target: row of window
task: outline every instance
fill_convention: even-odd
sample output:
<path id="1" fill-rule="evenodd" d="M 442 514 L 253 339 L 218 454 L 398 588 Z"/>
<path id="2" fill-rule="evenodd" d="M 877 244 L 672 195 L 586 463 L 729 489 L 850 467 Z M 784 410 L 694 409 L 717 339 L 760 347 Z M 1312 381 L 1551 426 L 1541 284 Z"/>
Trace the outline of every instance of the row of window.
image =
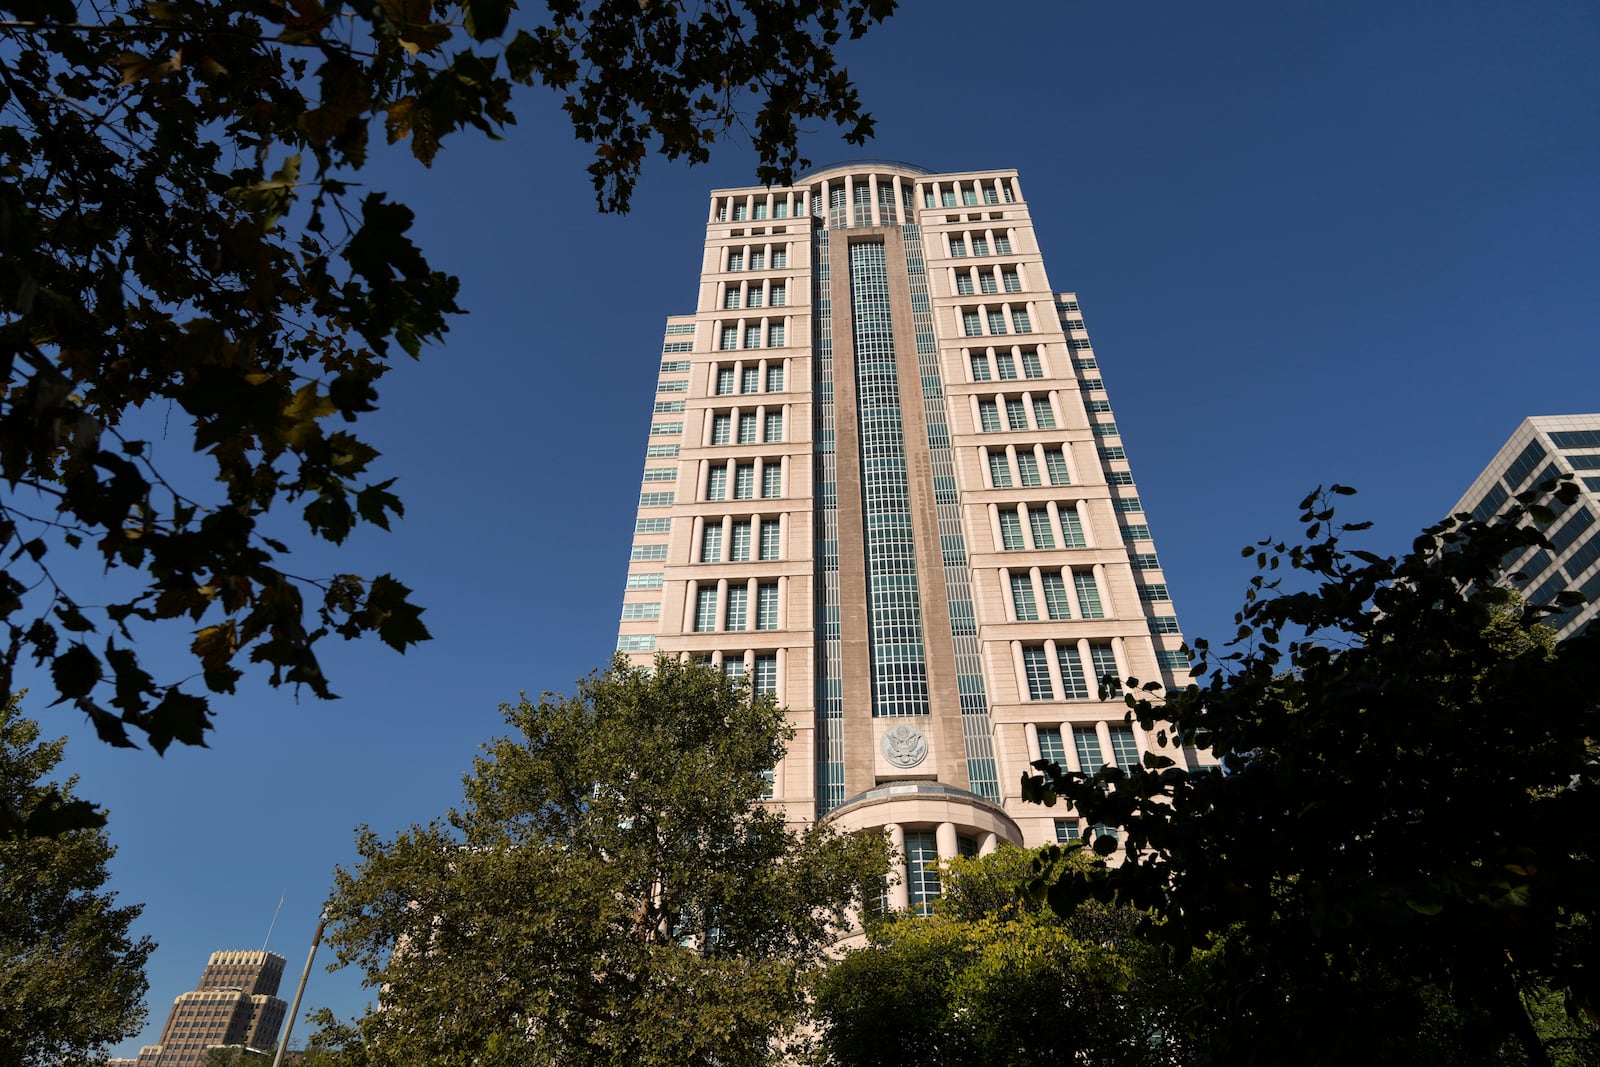
<path id="1" fill-rule="evenodd" d="M 726 249 L 725 272 L 755 271 L 769 269 L 784 269 L 788 267 L 787 244 L 772 246 L 733 248 Z"/>
<path id="2" fill-rule="evenodd" d="M 925 208 L 967 206 L 990 205 L 1016 203 L 1015 188 L 1009 179 L 997 179 L 992 182 L 980 179 L 970 183 L 954 181 L 948 189 L 940 182 L 931 187 L 925 186 L 923 196 Z"/>
<path id="3" fill-rule="evenodd" d="M 1006 572 L 1011 617 L 1017 621 L 1039 621 L 1041 603 L 1047 619 L 1061 621 L 1076 619 L 1102 619 L 1105 614 L 1093 572 L 1089 569 L 1063 568 L 1059 570 L 1033 570 L 1027 573 Z M 1069 589 L 1076 600 L 1076 615 L 1069 597 Z"/>
<path id="4" fill-rule="evenodd" d="M 729 499 L 728 493 L 731 484 L 733 500 L 756 499 L 756 490 L 759 482 L 761 499 L 774 499 L 782 496 L 782 466 L 779 460 L 770 460 L 761 465 L 759 472 L 755 463 L 712 464 L 707 472 L 705 501 L 720 501 Z"/>
<path id="5" fill-rule="evenodd" d="M 718 221 L 760 221 L 768 219 L 785 219 L 790 217 L 790 204 L 786 201 L 778 201 L 770 205 L 760 200 L 754 203 L 735 200 L 731 204 L 725 200 L 719 204 L 716 217 Z M 804 194 L 795 194 L 797 198 L 794 208 L 795 215 L 799 216 L 804 214 Z"/>
<path id="6" fill-rule="evenodd" d="M 742 365 L 719 364 L 715 369 L 715 395 L 753 394 L 760 392 L 780 392 L 784 390 L 785 372 L 782 363 L 768 364 L 763 375 L 762 364 L 751 363 Z"/>
<path id="7" fill-rule="evenodd" d="M 753 282 L 736 285 L 728 285 L 725 289 L 722 305 L 724 309 L 772 307 L 782 307 L 787 305 L 787 288 L 785 282 L 776 281 L 772 282 Z"/>
<path id="8" fill-rule="evenodd" d="M 696 589 L 693 625 L 694 632 L 741 632 L 752 629 L 760 631 L 777 630 L 779 622 L 779 588 L 777 582 L 755 583 L 754 612 L 751 612 L 752 599 L 750 584 L 729 583 L 724 597 L 718 585 L 704 584 Z"/>
<path id="9" fill-rule="evenodd" d="M 947 235 L 949 254 L 951 258 L 965 258 L 969 253 L 969 247 L 972 256 L 1005 255 L 1014 255 L 1009 233 L 1000 234 L 985 231 Z M 991 253 L 991 236 L 993 249 Z"/>
<path id="10" fill-rule="evenodd" d="M 969 361 L 972 381 L 977 382 L 1017 380 L 1019 363 L 1024 379 L 1039 379 L 1046 376 L 1040 353 L 1033 346 L 1009 351 L 990 348 L 982 352 L 969 352 Z"/>
<path id="11" fill-rule="evenodd" d="M 979 429 L 985 432 L 995 432 L 1048 429 L 1057 428 L 1054 411 L 1048 398 L 1025 395 L 1016 397 L 1000 396 L 978 400 Z"/>
<path id="12" fill-rule="evenodd" d="M 756 696 L 777 695 L 778 663 L 776 653 L 757 653 L 747 658 L 745 653 L 723 654 L 722 669 L 727 676 L 734 679 L 743 679 L 748 675 L 752 680 Z"/>
<path id="13" fill-rule="evenodd" d="M 752 560 L 752 550 L 760 561 L 772 561 L 780 559 L 780 522 L 776 519 L 759 520 L 759 528 L 753 520 L 736 520 L 729 517 L 722 520 L 708 519 L 703 528 L 698 558 L 701 563 L 744 562 Z"/>
<path id="14" fill-rule="evenodd" d="M 1120 680 L 1112 689 L 1110 681 L 1121 676 L 1111 643 L 1088 642 L 1090 674 L 1085 672 L 1085 665 L 1077 642 L 1046 641 L 1043 645 L 1026 645 L 1021 648 L 1027 695 L 1030 701 L 1075 700 L 1099 699 L 1102 684 L 1109 688 L 1108 698 L 1118 698 L 1121 690 Z M 1045 754 L 1045 759 L 1056 758 Z"/>
<path id="15" fill-rule="evenodd" d="M 979 309 L 975 308 L 960 309 L 963 336 L 972 337 L 1008 334 L 1008 315 L 1012 332 L 1023 334 L 1032 332 L 1031 322 L 1027 309 L 1005 305 L 1000 308 Z"/>
<path id="16" fill-rule="evenodd" d="M 1021 292 L 1023 288 L 1018 267 L 997 267 L 990 269 L 972 268 L 954 271 L 956 295 L 996 294 L 1000 292 L 1015 293 Z"/>
<path id="17" fill-rule="evenodd" d="M 720 330 L 719 350 L 760 349 L 763 345 L 763 335 L 765 339 L 765 347 L 772 348 L 785 346 L 785 324 L 781 322 L 767 323 L 764 331 L 762 323 L 744 324 L 742 330 L 740 325 L 723 325 Z"/>
<path id="18" fill-rule="evenodd" d="M 1006 551 L 1043 550 L 1086 547 L 1081 518 L 1075 505 L 1062 506 L 1052 502 L 1044 504 L 1020 504 L 1015 508 L 1007 507 L 999 508 L 997 519 L 1000 532 L 1001 548 Z"/>
<path id="19" fill-rule="evenodd" d="M 756 411 L 737 411 L 737 419 L 734 412 L 719 412 L 712 415 L 711 445 L 766 443 L 782 442 L 784 435 L 784 417 L 782 411 L 765 411 L 762 418 Z M 762 431 L 758 438 L 758 425 Z M 737 435 L 735 436 L 735 424 L 737 424 Z"/>
<path id="20" fill-rule="evenodd" d="M 1072 484 L 1064 450 L 1036 445 L 1029 447 L 986 450 L 990 488 L 1008 488 L 1013 486 L 1015 473 L 1016 483 L 1026 487 L 1042 486 L 1041 471 L 1048 476 L 1050 486 L 1063 486 Z"/>

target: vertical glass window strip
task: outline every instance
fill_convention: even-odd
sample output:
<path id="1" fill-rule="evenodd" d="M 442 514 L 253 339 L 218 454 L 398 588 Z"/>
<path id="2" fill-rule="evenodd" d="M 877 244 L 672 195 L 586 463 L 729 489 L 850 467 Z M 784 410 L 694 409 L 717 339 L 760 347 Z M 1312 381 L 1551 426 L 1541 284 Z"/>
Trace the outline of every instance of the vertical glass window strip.
<path id="1" fill-rule="evenodd" d="M 1092 571 L 1081 570 L 1073 572 L 1073 576 L 1081 617 L 1089 619 L 1096 619 L 1104 617 L 1101 601 Z"/>
<path id="2" fill-rule="evenodd" d="M 752 525 L 750 519 L 733 523 L 730 561 L 735 562 L 745 562 L 750 560 L 752 531 Z"/>
<path id="3" fill-rule="evenodd" d="M 721 523 L 708 522 L 705 526 L 703 532 L 700 559 L 701 563 L 714 563 L 721 562 L 723 545 L 723 527 Z"/>
<path id="4" fill-rule="evenodd" d="M 1009 579 L 1017 621 L 1037 621 L 1038 613 L 1031 578 L 1026 574 L 1012 574 Z"/>
<path id="5" fill-rule="evenodd" d="M 993 335 L 1005 335 L 1007 330 L 1004 313 L 999 310 L 989 310 L 987 316 L 989 333 Z"/>
<path id="6" fill-rule="evenodd" d="M 1042 429 L 1053 429 L 1056 425 L 1053 415 L 1053 411 L 1047 398 L 1034 398 L 1033 405 L 1036 427 Z"/>
<path id="7" fill-rule="evenodd" d="M 1005 403 L 1008 427 L 1012 431 L 1029 429 L 1028 425 L 1025 404 L 1020 398 L 1007 398 Z"/>
<path id="8" fill-rule="evenodd" d="M 905 836 L 905 855 L 909 903 L 911 909 L 915 914 L 924 916 L 931 914 L 933 903 L 940 896 L 939 861 L 935 831 L 906 831 Z"/>
<path id="9" fill-rule="evenodd" d="M 1083 548 L 1086 544 L 1080 518 L 1075 506 L 1065 506 L 1058 509 L 1064 536 L 1064 548 Z"/>
<path id="10" fill-rule="evenodd" d="M 776 694 L 778 673 L 777 658 L 776 654 L 762 654 L 755 657 L 754 687 L 755 694 L 759 696 L 772 696 Z"/>
<path id="11" fill-rule="evenodd" d="M 742 500 L 753 499 L 755 484 L 755 469 L 753 464 L 739 464 L 736 469 L 735 475 L 734 498 Z"/>
<path id="12" fill-rule="evenodd" d="M 1071 616 L 1065 582 L 1060 572 L 1051 571 L 1041 575 L 1048 618 L 1052 620 L 1069 620 Z"/>
<path id="13" fill-rule="evenodd" d="M 1083 772 L 1091 775 L 1098 772 L 1104 764 L 1105 760 L 1096 729 L 1092 726 L 1074 726 L 1072 732 Z"/>
<path id="14" fill-rule="evenodd" d="M 989 470 L 993 487 L 999 488 L 1010 487 L 1012 483 L 1009 464 L 1006 455 L 1002 452 L 997 451 L 989 453 L 988 460 Z"/>
<path id="15" fill-rule="evenodd" d="M 999 512 L 1002 540 L 1002 549 L 1007 550 L 1021 550 L 1025 547 L 1021 527 L 1020 518 L 1014 510 L 1004 509 Z"/>
<path id="16" fill-rule="evenodd" d="M 995 357 L 998 370 L 998 375 L 1001 380 L 1015 380 L 1017 376 L 1015 361 L 1012 355 L 1008 352 L 998 352 Z"/>
<path id="17" fill-rule="evenodd" d="M 1065 700 L 1085 700 L 1090 698 L 1091 690 L 1086 677 L 1078 650 L 1062 642 L 1057 647 L 1057 659 L 1063 683 Z"/>
<path id="18" fill-rule="evenodd" d="M 1023 648 L 1024 669 L 1029 700 L 1054 700 L 1053 684 L 1049 673 L 1046 652 L 1042 646 L 1028 646 Z"/>
<path id="19" fill-rule="evenodd" d="M 779 520 L 762 520 L 760 527 L 759 559 L 767 561 L 780 559 L 779 551 L 780 525 Z"/>
<path id="20" fill-rule="evenodd" d="M 718 414 L 713 417 L 712 445 L 724 445 L 731 442 L 731 435 L 732 419 L 730 414 Z"/>
<path id="21" fill-rule="evenodd" d="M 702 586 L 697 593 L 694 632 L 712 632 L 716 630 L 717 624 L 718 592 L 716 586 Z"/>
<path id="22" fill-rule="evenodd" d="M 747 394 L 752 394 L 760 391 L 760 366 L 748 366 L 743 368 L 740 392 Z"/>
<path id="23" fill-rule="evenodd" d="M 1065 769 L 1067 765 L 1066 755 L 1061 730 L 1057 727 L 1036 727 L 1041 760 L 1053 762 Z"/>
<path id="24" fill-rule="evenodd" d="M 782 392 L 784 388 L 784 366 L 768 366 L 767 372 L 766 387 L 766 392 Z"/>
<path id="25" fill-rule="evenodd" d="M 1121 696 L 1122 688 L 1120 675 L 1112 646 L 1107 643 L 1090 643 L 1090 654 L 1096 691 L 1102 684 L 1108 687 L 1110 699 Z"/>
<path id="26" fill-rule="evenodd" d="M 1127 770 L 1139 767 L 1141 762 L 1132 728 L 1124 724 L 1114 724 L 1109 727 L 1113 761 L 1120 767 Z"/>
<path id="27" fill-rule="evenodd" d="M 818 624 L 814 697 L 816 709 L 816 814 L 819 819 L 845 800 L 842 726 L 843 716 L 838 542 L 837 469 L 831 315 L 831 276 L 828 230 L 818 227 L 813 229 L 813 270 L 811 296 L 814 311 L 812 337 L 813 438 L 815 442 L 813 464 L 813 500 L 815 572 L 813 611 Z"/>
<path id="28" fill-rule="evenodd" d="M 980 422 L 980 429 L 986 432 L 998 432 L 1001 428 L 998 405 L 995 400 L 983 400 L 979 402 Z"/>
<path id="29" fill-rule="evenodd" d="M 742 444 L 755 443 L 756 439 L 757 420 L 756 413 L 741 413 L 739 423 L 738 442 Z"/>
<path id="30" fill-rule="evenodd" d="M 778 626 L 778 583 L 762 583 L 758 587 L 756 630 L 776 630 Z"/>
<path id="31" fill-rule="evenodd" d="M 763 470 L 761 497 L 765 499 L 775 499 L 782 496 L 781 486 L 782 474 L 782 467 L 778 462 L 774 461 L 767 464 Z"/>
<path id="32" fill-rule="evenodd" d="M 774 443 L 783 441 L 783 416 L 781 412 L 768 412 L 765 417 L 764 441 L 768 443 Z"/>
<path id="33" fill-rule="evenodd" d="M 1020 485 L 1027 487 L 1036 487 L 1041 485 L 1040 472 L 1036 455 L 1030 450 L 1019 450 L 1016 457 L 1020 476 Z"/>
<path id="34" fill-rule="evenodd" d="M 726 629 L 730 631 L 743 631 L 747 629 L 748 606 L 749 596 L 748 586 L 742 583 L 729 585 L 727 602 Z"/>
<path id="35" fill-rule="evenodd" d="M 727 482 L 727 471 L 726 466 L 719 464 L 709 468 L 706 500 L 719 501 L 726 498 Z"/>
<path id="36" fill-rule="evenodd" d="M 1054 536 L 1047 510 L 1036 507 L 1029 510 L 1029 518 L 1030 528 L 1036 549 L 1053 549 L 1055 545 Z"/>
<path id="37" fill-rule="evenodd" d="M 988 356 L 973 353 L 970 357 L 971 377 L 974 382 L 985 382 L 991 380 Z"/>
<path id="38" fill-rule="evenodd" d="M 1044 373 L 1040 357 L 1035 349 L 1025 349 L 1022 353 L 1022 360 L 1025 377 L 1031 379 L 1044 378 Z"/>

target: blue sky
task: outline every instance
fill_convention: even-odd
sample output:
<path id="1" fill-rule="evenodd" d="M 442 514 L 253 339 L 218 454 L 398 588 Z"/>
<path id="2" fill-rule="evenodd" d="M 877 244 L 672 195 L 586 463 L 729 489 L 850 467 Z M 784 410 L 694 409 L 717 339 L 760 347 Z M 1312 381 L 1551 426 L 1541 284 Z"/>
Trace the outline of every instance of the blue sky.
<path id="1" fill-rule="evenodd" d="M 1523 416 L 1600 409 L 1600 243 L 1600 9 L 1591 4 L 958 4 L 917 0 L 845 55 L 878 122 L 878 138 L 863 152 L 819 130 L 807 150 L 818 163 L 871 153 L 943 170 L 1018 167 L 1055 288 L 1077 290 L 1186 633 L 1225 639 L 1247 575 L 1240 545 L 1294 530 L 1294 505 L 1314 484 L 1338 481 L 1359 487 L 1345 514 L 1377 522 L 1364 547 L 1394 552 L 1449 507 Z M 397 159 L 381 161 L 369 178 L 418 210 L 420 240 L 437 264 L 462 276 L 468 316 L 419 364 L 395 368 L 367 430 L 408 509 L 396 532 L 358 535 L 341 552 L 307 552 L 303 569 L 391 570 L 415 588 L 436 640 L 402 658 L 375 644 L 328 648 L 325 664 L 344 699 L 330 705 L 255 683 L 220 701 L 210 750 L 108 752 L 74 713 L 27 703 L 49 732 L 71 734 L 67 768 L 82 775 L 80 792 L 111 808 L 113 889 L 147 907 L 137 928 L 162 942 L 150 966 L 150 1027 L 124 1051 L 156 1038 L 172 997 L 192 987 L 212 949 L 260 947 L 281 894 L 286 898 L 271 944 L 298 974 L 333 865 L 351 860 L 357 823 L 386 834 L 445 812 L 479 743 L 501 730 L 498 703 L 570 684 L 611 655 L 664 316 L 692 310 L 708 189 L 752 182 L 753 154 L 733 148 L 697 170 L 652 163 L 627 218 L 595 215 L 584 163 L 550 96 L 530 94 L 504 143 L 450 143 L 430 172 Z M 306 1000 L 351 1015 L 368 999 L 354 974 L 316 970 Z"/>

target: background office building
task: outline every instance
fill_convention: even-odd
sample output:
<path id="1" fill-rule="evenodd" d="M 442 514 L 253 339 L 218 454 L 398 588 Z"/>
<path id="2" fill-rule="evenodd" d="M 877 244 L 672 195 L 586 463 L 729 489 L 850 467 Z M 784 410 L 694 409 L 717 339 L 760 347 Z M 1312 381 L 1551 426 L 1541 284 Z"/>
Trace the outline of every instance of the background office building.
<path id="1" fill-rule="evenodd" d="M 285 958 L 273 952 L 235 950 L 212 953 L 196 990 L 183 993 L 176 998 L 158 1044 L 144 1046 L 136 1059 L 112 1059 L 109 1067 L 194 1067 L 206 1062 L 209 1049 L 224 1046 L 240 1046 L 264 1051 L 273 1047 L 286 1013 L 286 1003 L 276 996 L 285 966 Z"/>
<path id="2" fill-rule="evenodd" d="M 1053 289 L 1015 170 L 941 174 L 875 160 L 819 170 L 792 187 L 718 190 L 710 195 L 695 311 L 667 320 L 617 647 L 639 664 L 661 653 L 707 659 L 778 698 L 799 733 L 773 777 L 773 800 L 797 823 L 827 817 L 846 827 L 885 827 L 908 861 L 895 904 L 921 908 L 937 890 L 937 860 L 1008 841 L 1031 846 L 1090 833 L 1069 812 L 1020 803 L 1018 782 L 1032 761 L 1046 757 L 1076 771 L 1133 763 L 1158 740 L 1125 720 L 1120 687 L 1102 699 L 1098 680 L 1106 675 L 1182 685 L 1188 678 L 1182 638 L 1100 367 L 1075 295 Z M 1201 757 L 1169 749 L 1180 763 Z"/>
<path id="3" fill-rule="evenodd" d="M 1575 590 L 1587 596 L 1588 604 L 1571 608 L 1549 619 L 1562 639 L 1585 629 L 1600 613 L 1600 527 L 1595 519 L 1600 512 L 1600 413 L 1575 415 L 1539 416 L 1525 419 L 1450 513 L 1469 513 L 1483 522 L 1504 508 L 1515 495 L 1561 475 L 1572 475 L 1581 492 L 1578 501 L 1567 508 L 1552 502 L 1560 513 L 1544 532 L 1552 544 L 1550 549 L 1530 549 L 1511 562 L 1510 570 L 1522 576 L 1511 579 L 1531 603 L 1548 604 L 1563 590 Z"/>

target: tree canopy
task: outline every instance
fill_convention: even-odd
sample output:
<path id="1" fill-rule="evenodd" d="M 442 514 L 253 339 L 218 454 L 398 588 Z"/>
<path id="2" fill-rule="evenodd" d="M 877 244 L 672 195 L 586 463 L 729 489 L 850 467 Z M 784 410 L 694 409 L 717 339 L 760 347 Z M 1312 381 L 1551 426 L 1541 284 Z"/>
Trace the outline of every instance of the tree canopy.
<path id="1" fill-rule="evenodd" d="M 1150 912 L 1149 932 L 1183 954 L 1223 936 L 1226 946 L 1204 1033 L 1229 1061 L 1347 1063 L 1360 1059 L 1448 1063 L 1548 1062 L 1555 1045 L 1528 1018 L 1552 990 L 1591 1034 L 1600 998 L 1593 962 L 1600 954 L 1595 919 L 1600 890 L 1593 828 L 1600 823 L 1600 768 L 1595 747 L 1600 704 L 1591 678 L 1600 643 L 1596 629 L 1558 644 L 1543 618 L 1571 603 L 1523 604 L 1505 568 L 1531 547 L 1548 544 L 1542 531 L 1577 495 L 1570 482 L 1526 493 L 1492 522 L 1460 515 L 1428 528 L 1400 558 L 1347 548 L 1343 539 L 1370 524 L 1337 525 L 1331 500 L 1347 488 L 1314 493 L 1303 502 L 1304 544 L 1265 541 L 1245 550 L 1257 564 L 1232 650 L 1216 659 L 1197 641 L 1196 684 L 1160 699 L 1129 697 L 1130 713 L 1146 728 L 1217 754 L 1228 773 L 1188 771 L 1152 754 L 1132 773 L 1109 768 L 1091 777 L 1039 763 L 1043 776 L 1023 779 L 1025 796 L 1048 803 L 1066 801 L 1088 820 L 1122 827 L 1123 860 L 1057 879 L 1042 874 L 1034 888 L 1064 912 L 1086 900 L 1123 902 Z M 1284 588 L 1283 573 L 1305 577 L 1305 588 Z"/>
<path id="2" fill-rule="evenodd" d="M 73 780 L 55 783 L 47 779 L 62 757 L 65 740 L 41 742 L 38 724 L 22 715 L 15 696 L 0 709 L 0 803 L 12 817 L 0 829 L 0 1067 L 20 1067 L 83 1060 L 137 1033 L 144 1022 L 145 964 L 155 945 L 149 938 L 132 938 L 129 928 L 143 908 L 116 905 L 116 895 L 102 889 L 108 877 L 106 864 L 115 852 L 102 828 L 61 829 L 59 811 L 72 803 Z"/>
<path id="3" fill-rule="evenodd" d="M 412 210 L 356 183 L 377 135 L 426 163 L 460 130 L 498 136 L 515 122 L 514 91 L 539 84 L 554 91 L 576 137 L 595 146 L 590 170 L 601 209 L 624 211 L 647 155 L 701 162 L 727 137 L 748 137 L 759 153 L 758 179 L 778 182 L 803 163 L 796 141 L 802 123 L 828 120 L 859 144 L 873 126 L 833 48 L 891 13 L 895 0 L 547 0 L 528 18 L 509 0 L 379 0 L 367 7 L 336 0 L 111 0 L 0 0 L 0 414 L 0 471 L 9 491 L 0 504 L 0 686 L 7 690 L 23 657 L 46 669 L 59 698 L 83 710 L 110 744 L 204 744 L 212 694 L 232 693 L 247 664 L 263 664 L 270 681 L 333 696 L 315 651 L 323 639 L 374 636 L 401 652 L 429 636 L 407 587 L 390 575 L 299 576 L 286 561 L 295 535 L 339 543 L 361 522 L 384 528 L 403 511 L 391 478 L 374 472 L 379 453 L 349 427 L 378 403 L 377 384 L 399 352 L 415 359 L 459 311 L 457 279 L 433 268 L 410 237 Z M 152 675 L 135 651 L 143 627 L 191 626 L 196 680 Z M 79 552 L 127 580 L 75 585 L 61 561 Z M 199 463 L 161 461 L 168 440 L 192 446 Z"/>
<path id="4" fill-rule="evenodd" d="M 770 697 L 757 697 L 712 667 L 660 658 L 650 670 L 622 662 L 582 682 L 575 696 L 550 695 L 503 709 L 517 736 L 493 739 L 466 778 L 463 807 L 385 841 L 368 830 L 359 834 L 359 865 L 336 873 L 329 940 L 342 964 L 359 966 L 383 1002 L 333 1041 L 364 1049 L 381 1062 L 469 1062 L 486 1065 L 594 1064 L 745 1065 L 779 1063 L 804 1009 L 803 977 L 851 922 L 861 901 L 879 889 L 888 864 L 882 835 L 842 836 L 822 825 L 798 833 L 762 801 L 791 730 Z"/>

